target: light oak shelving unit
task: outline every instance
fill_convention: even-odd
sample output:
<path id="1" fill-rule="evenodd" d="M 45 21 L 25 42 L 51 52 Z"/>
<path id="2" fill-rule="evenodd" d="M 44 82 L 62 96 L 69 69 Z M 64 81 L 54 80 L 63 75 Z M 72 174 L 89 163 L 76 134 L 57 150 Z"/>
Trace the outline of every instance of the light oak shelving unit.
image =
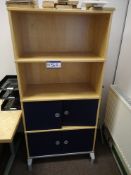
<path id="1" fill-rule="evenodd" d="M 83 11 L 78 9 L 67 10 L 28 8 L 24 8 L 17 6 L 19 7 L 8 7 L 9 15 L 16 66 L 17 71 L 23 116 L 28 159 L 28 166 L 31 168 L 33 158 L 77 154 L 90 153 L 91 158 L 93 161 L 95 157 L 94 152 L 100 103 L 101 97 L 103 74 L 104 63 L 106 59 L 107 46 L 109 38 L 109 33 L 111 20 L 113 9 L 91 10 L 87 10 Z M 59 61 L 61 64 L 61 68 L 53 69 L 47 68 L 47 63 L 51 61 Z"/>

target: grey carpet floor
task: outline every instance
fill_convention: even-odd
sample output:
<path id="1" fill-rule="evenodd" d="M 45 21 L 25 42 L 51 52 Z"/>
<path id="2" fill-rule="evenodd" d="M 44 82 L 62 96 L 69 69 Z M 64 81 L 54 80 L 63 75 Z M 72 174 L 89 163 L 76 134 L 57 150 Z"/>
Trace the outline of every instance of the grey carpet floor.
<path id="1" fill-rule="evenodd" d="M 22 144 L 21 145 L 18 152 L 14 163 L 11 171 L 10 175 L 120 175 L 120 174 L 119 170 L 111 153 L 106 143 L 102 145 L 99 137 L 97 138 L 96 149 L 96 162 L 93 164 L 91 164 L 90 160 L 88 156 L 89 155 L 71 156 L 64 157 L 45 159 L 40 159 L 34 160 L 33 164 L 33 168 L 32 172 L 29 172 L 27 168 L 26 161 L 26 152 L 24 143 Z"/>

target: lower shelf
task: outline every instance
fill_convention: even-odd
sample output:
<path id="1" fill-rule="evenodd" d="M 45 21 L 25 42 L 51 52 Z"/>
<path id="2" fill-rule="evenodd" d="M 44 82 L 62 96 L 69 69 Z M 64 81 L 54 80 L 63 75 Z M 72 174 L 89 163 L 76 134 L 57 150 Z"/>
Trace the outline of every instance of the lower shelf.
<path id="1" fill-rule="evenodd" d="M 56 84 L 35 85 L 27 85 L 25 93 L 22 99 L 23 102 L 34 101 L 43 101 L 56 100 L 60 100 L 77 99 L 99 99 L 100 97 L 99 93 L 98 93 L 91 87 L 86 83 L 58 83 Z"/>
<path id="2" fill-rule="evenodd" d="M 94 129 L 86 129 L 84 130 L 67 131 L 61 132 L 55 132 L 37 133 L 33 133 L 27 134 L 28 148 L 29 153 L 29 157 L 38 157 L 43 156 L 57 154 L 55 155 L 62 154 L 82 152 L 89 152 L 93 151 L 94 135 Z"/>

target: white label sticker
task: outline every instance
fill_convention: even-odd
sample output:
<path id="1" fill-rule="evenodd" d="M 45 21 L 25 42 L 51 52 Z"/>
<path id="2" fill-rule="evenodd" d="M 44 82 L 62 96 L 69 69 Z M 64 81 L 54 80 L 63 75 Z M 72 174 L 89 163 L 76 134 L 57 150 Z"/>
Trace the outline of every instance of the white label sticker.
<path id="1" fill-rule="evenodd" d="M 59 61 L 48 61 L 50 62 L 46 62 L 46 68 L 53 69 L 61 68 L 61 62 Z"/>
<path id="2" fill-rule="evenodd" d="M 11 87 L 8 87 L 7 90 L 13 90 L 15 88 Z"/>

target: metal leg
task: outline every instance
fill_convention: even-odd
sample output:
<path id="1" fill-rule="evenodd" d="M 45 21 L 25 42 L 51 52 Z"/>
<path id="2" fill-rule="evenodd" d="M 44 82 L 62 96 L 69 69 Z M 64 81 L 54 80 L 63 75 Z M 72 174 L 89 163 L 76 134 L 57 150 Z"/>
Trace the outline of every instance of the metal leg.
<path id="1" fill-rule="evenodd" d="M 15 154 L 15 152 L 14 143 L 12 143 L 14 142 L 10 143 L 10 150 L 13 155 Z"/>
<path id="2" fill-rule="evenodd" d="M 31 171 L 32 169 L 32 159 L 30 158 L 28 159 L 27 160 L 28 170 Z"/>
<path id="3" fill-rule="evenodd" d="M 94 163 L 95 159 L 95 153 L 93 152 L 90 153 L 91 163 Z"/>
<path id="4" fill-rule="evenodd" d="M 101 125 L 100 127 L 100 131 L 102 144 L 104 144 L 104 138 L 102 128 L 104 126 Z"/>
<path id="5" fill-rule="evenodd" d="M 8 175 L 12 166 L 13 163 L 18 149 L 20 143 L 20 139 L 16 144 L 16 146 L 14 146 L 14 142 L 10 143 L 10 149 L 11 155 L 7 163 L 4 173 L 4 175 Z"/>

